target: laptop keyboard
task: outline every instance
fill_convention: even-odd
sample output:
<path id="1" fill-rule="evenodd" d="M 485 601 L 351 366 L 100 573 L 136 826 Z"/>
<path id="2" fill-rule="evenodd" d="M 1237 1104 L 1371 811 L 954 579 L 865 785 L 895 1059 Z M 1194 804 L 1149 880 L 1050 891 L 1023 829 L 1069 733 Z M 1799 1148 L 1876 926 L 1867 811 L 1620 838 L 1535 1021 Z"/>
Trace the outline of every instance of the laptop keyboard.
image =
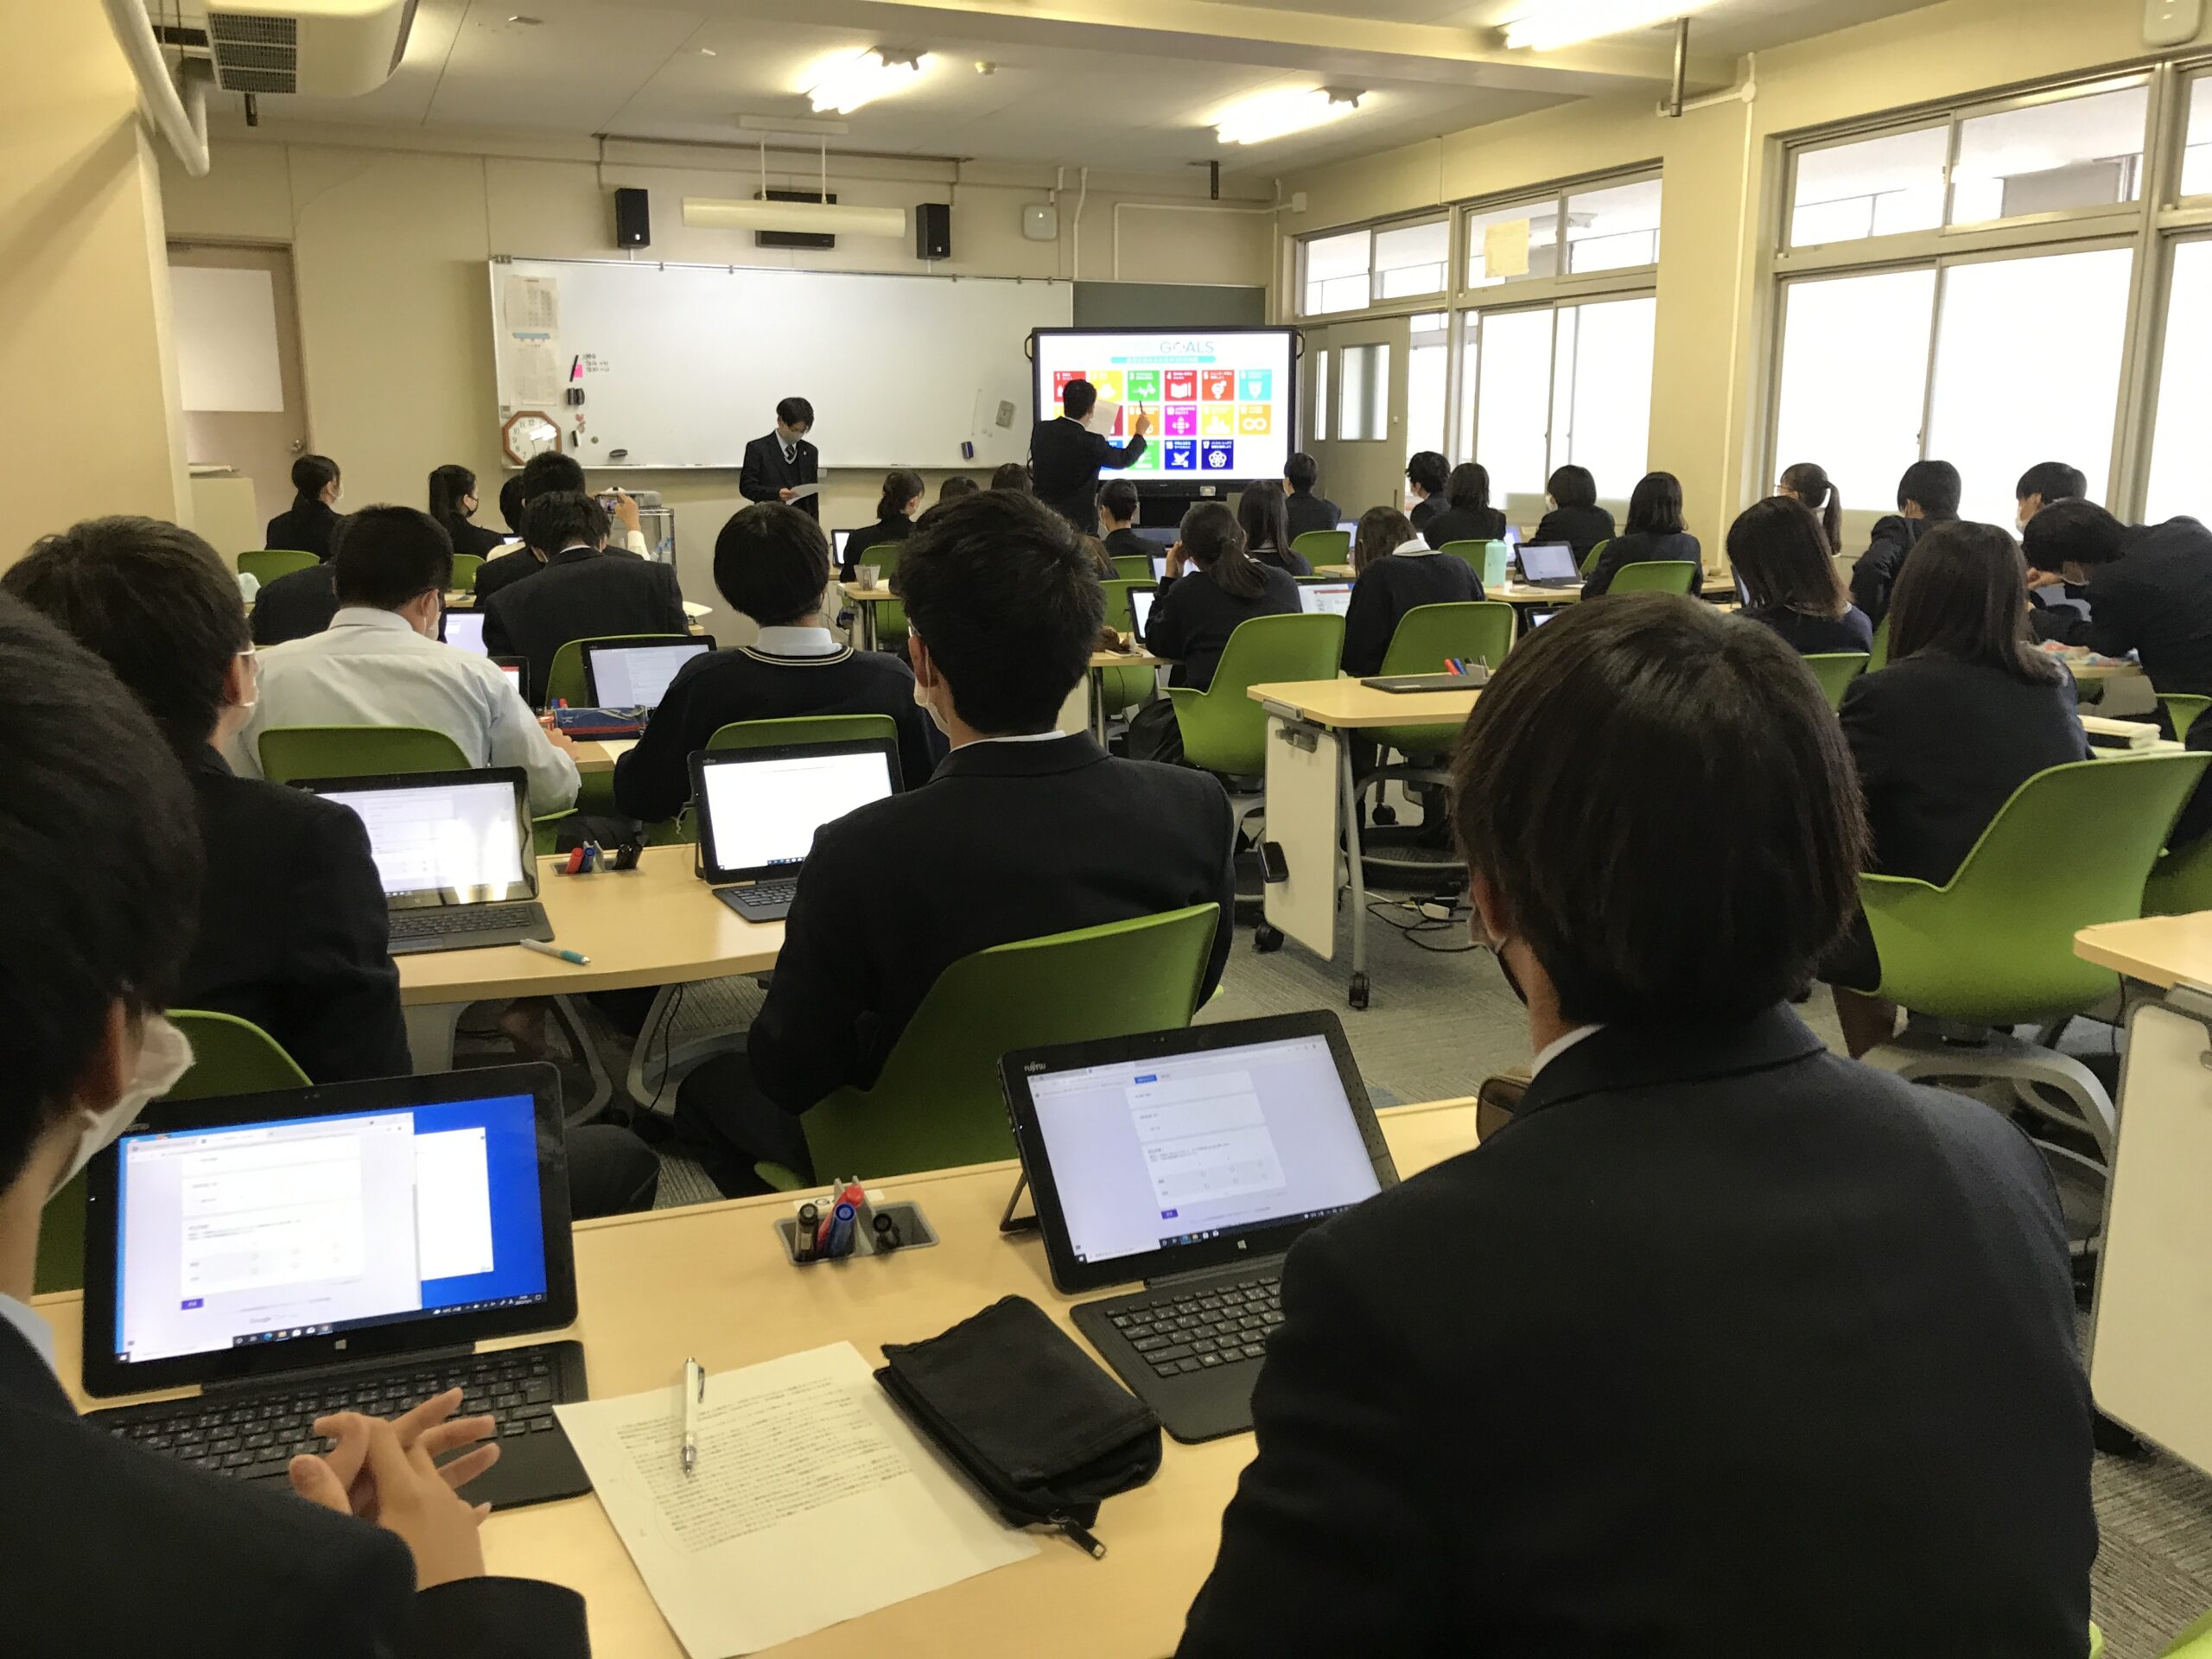
<path id="1" fill-rule="evenodd" d="M 721 890 L 725 899 L 742 912 L 765 911 L 788 908 L 794 899 L 798 883 L 792 880 L 766 882 L 747 887 L 737 887 Z"/>
<path id="2" fill-rule="evenodd" d="M 296 1381 L 264 1393 L 226 1392 L 96 1412 L 89 1419 L 125 1440 L 198 1466 L 246 1480 L 284 1479 L 292 1456 L 323 1452 L 333 1443 L 314 1433 L 312 1422 L 334 1412 L 355 1411 L 387 1419 L 400 1415 L 431 1395 L 458 1385 L 465 1391 L 459 1415 L 495 1414 L 497 1440 L 513 1440 L 556 1430 L 552 1407 L 560 1401 L 561 1370 L 543 1349 L 525 1347 L 462 1358 L 433 1370 L 408 1370 L 329 1380 L 321 1386 L 303 1389 Z"/>
<path id="3" fill-rule="evenodd" d="M 1109 1317 L 1112 1324 L 1160 1376 L 1173 1376 L 1262 1357 L 1266 1336 L 1281 1323 L 1279 1277 L 1268 1277 L 1224 1287 L 1211 1286 L 1116 1311 Z"/>
<path id="4" fill-rule="evenodd" d="M 499 905 L 464 906 L 393 911 L 389 915 L 389 937 L 397 939 L 420 939 L 531 928 L 544 920 L 542 907 L 534 902 Z"/>

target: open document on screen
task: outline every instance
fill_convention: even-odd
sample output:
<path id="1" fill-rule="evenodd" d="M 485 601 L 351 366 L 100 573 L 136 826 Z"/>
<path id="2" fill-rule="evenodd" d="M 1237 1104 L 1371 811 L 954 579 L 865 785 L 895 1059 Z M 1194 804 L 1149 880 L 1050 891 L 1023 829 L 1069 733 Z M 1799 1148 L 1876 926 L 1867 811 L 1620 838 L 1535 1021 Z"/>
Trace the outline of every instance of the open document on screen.
<path id="1" fill-rule="evenodd" d="M 1030 1087 L 1073 1252 L 1081 1262 L 1107 1261 L 1246 1230 L 1306 1219 L 1350 1206 L 1379 1191 L 1378 1178 L 1325 1039 L 1308 1037 L 1072 1071 L 1032 1078 Z"/>
<path id="2" fill-rule="evenodd" d="M 694 645 L 593 649 L 592 655 L 593 682 L 600 704 L 609 709 L 658 708 L 677 673 L 687 663 L 709 649 L 702 640 Z"/>
<path id="3" fill-rule="evenodd" d="M 818 828 L 893 791 L 886 751 L 872 747 L 833 753 L 739 760 L 709 765 L 702 774 L 712 834 L 712 861 L 715 868 L 729 871 L 760 869 L 804 861 Z"/>
<path id="4" fill-rule="evenodd" d="M 354 811 L 363 820 L 386 896 L 436 891 L 483 889 L 503 891 L 524 881 L 515 790 L 503 780 L 477 784 L 430 785 L 354 790 L 340 788 L 321 791 Z"/>

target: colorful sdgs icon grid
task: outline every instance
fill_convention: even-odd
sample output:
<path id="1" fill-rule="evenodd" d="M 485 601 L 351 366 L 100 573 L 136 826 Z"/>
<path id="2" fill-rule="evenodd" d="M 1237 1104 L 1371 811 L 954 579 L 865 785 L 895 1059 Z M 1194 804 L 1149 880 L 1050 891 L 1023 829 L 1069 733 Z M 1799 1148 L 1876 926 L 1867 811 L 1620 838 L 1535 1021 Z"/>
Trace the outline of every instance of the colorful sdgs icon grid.
<path id="1" fill-rule="evenodd" d="M 1240 437 L 1268 437 L 1274 430 L 1274 369 L 1192 368 L 1055 371 L 1052 391 L 1056 404 L 1070 380 L 1087 378 L 1096 388 L 1101 402 L 1122 405 L 1109 436 L 1122 442 L 1139 403 L 1155 412 L 1155 425 L 1146 449 L 1129 473 L 1212 473 L 1236 477 L 1236 445 Z"/>

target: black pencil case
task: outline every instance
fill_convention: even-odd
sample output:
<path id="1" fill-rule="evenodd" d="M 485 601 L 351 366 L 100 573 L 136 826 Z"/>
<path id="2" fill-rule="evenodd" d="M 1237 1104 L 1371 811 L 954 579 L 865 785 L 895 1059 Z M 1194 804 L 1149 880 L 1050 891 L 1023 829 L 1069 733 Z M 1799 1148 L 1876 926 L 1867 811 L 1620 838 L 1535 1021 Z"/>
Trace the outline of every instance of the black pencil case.
<path id="1" fill-rule="evenodd" d="M 886 1363 L 874 1376 L 914 1425 L 963 1471 L 1009 1524 L 1058 1529 L 1096 1557 L 1105 1549 L 1090 1530 L 1103 1499 L 1146 1483 L 1159 1470 L 1161 1456 L 1160 1424 L 1154 1411 L 1120 1386 L 1033 1301 L 1009 1295 L 937 1337 L 916 1344 L 885 1345 Z"/>

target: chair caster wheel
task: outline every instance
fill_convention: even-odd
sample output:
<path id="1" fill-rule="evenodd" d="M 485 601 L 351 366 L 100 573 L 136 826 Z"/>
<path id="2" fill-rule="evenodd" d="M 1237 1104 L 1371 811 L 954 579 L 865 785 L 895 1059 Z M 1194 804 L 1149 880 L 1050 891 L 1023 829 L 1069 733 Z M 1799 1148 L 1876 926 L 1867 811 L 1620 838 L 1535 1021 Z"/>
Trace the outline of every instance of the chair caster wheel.
<path id="1" fill-rule="evenodd" d="M 1282 948 L 1285 938 L 1282 932 L 1273 925 L 1262 923 L 1255 930 L 1254 948 L 1258 953 L 1271 953 Z"/>
<path id="2" fill-rule="evenodd" d="M 1373 808 L 1371 815 L 1372 822 L 1378 826 L 1388 826 L 1395 824 L 1398 821 L 1398 815 L 1395 807 L 1386 804 L 1377 804 Z"/>
<path id="3" fill-rule="evenodd" d="M 1350 1005 L 1356 1010 L 1365 1010 L 1370 1005 L 1370 985 L 1368 976 L 1364 972 L 1353 974 L 1349 990 Z"/>

